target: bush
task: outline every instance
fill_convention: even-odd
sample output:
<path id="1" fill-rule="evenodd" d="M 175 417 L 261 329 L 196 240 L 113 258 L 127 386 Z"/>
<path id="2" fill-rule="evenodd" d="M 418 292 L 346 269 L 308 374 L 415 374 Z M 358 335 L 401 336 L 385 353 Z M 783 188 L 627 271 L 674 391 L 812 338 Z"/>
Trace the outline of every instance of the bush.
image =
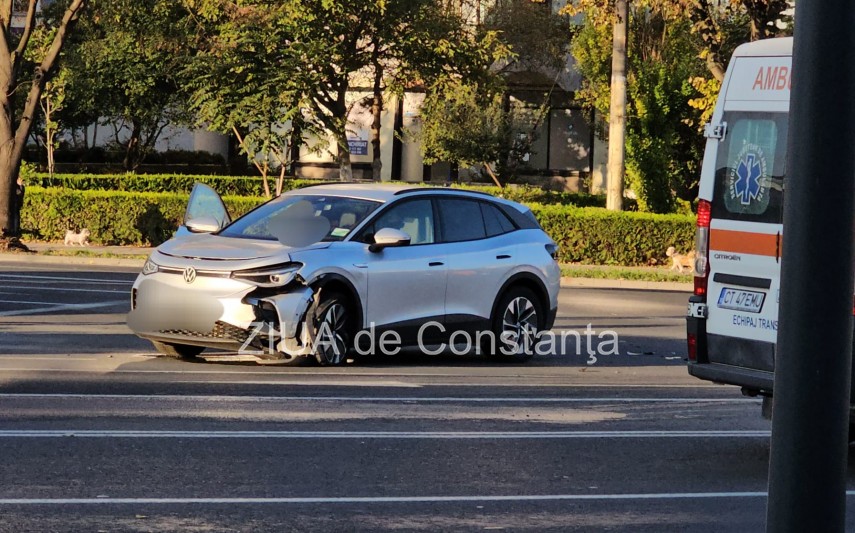
<path id="1" fill-rule="evenodd" d="M 492 185 L 454 184 L 454 188 L 484 192 L 492 195 L 521 203 L 530 204 L 530 203 L 568 205 L 579 207 L 599 207 L 604 208 L 606 204 L 606 196 L 579 192 L 574 193 L 546 190 L 539 187 L 527 185 L 513 185 L 502 188 Z M 626 210 L 632 211 L 636 210 L 637 205 L 635 200 L 625 198 L 624 203 Z"/>
<path id="2" fill-rule="evenodd" d="M 95 244 L 110 245 L 157 245 L 171 237 L 182 220 L 188 199 L 188 194 L 162 193 L 131 193 L 112 191 L 79 191 L 56 188 L 27 187 L 22 214 L 22 227 L 24 231 L 41 240 L 62 240 L 67 229 L 78 231 L 83 227 L 91 231 L 90 241 Z M 264 199 L 226 196 L 222 198 L 233 217 L 242 214 L 260 203 Z"/>
<path id="3" fill-rule="evenodd" d="M 239 196 L 260 196 L 264 193 L 261 177 L 239 177 L 207 175 L 159 174 L 55 174 L 53 178 L 43 173 L 37 173 L 28 177 L 28 184 L 45 188 L 60 187 L 76 190 L 103 190 L 108 191 L 189 193 L 196 181 L 210 185 L 221 194 Z M 299 180 L 294 179 L 285 181 L 284 190 L 320 183 L 312 180 Z M 270 179 L 270 187 L 274 187 L 274 182 Z"/>
<path id="4" fill-rule="evenodd" d="M 28 185 L 44 187 L 63 187 L 76 190 L 108 190 L 134 192 L 158 192 L 189 193 L 196 181 L 210 185 L 221 194 L 240 196 L 262 196 L 262 181 L 260 177 L 247 177 L 169 174 L 55 174 L 53 178 L 43 173 L 29 173 L 26 178 Z M 500 188 L 490 185 L 454 184 L 455 188 L 485 192 L 492 195 L 523 203 L 531 203 L 573 205 L 580 207 L 605 207 L 605 195 L 548 191 L 539 187 L 523 185 Z M 319 184 L 318 180 L 299 179 L 285 179 L 284 190 Z M 628 210 L 634 210 L 635 204 L 634 200 L 626 199 L 625 204 Z M 270 184 L 272 188 L 275 182 L 272 178 Z M 421 184 L 407 183 L 415 187 Z M 424 186 L 432 186 L 430 182 Z"/>
<path id="5" fill-rule="evenodd" d="M 662 262 L 666 259 L 665 250 L 672 245 L 682 252 L 687 252 L 694 247 L 695 217 L 688 215 L 661 215 L 631 212 L 614 212 L 596 208 L 577 208 L 562 206 L 534 205 L 529 206 L 544 228 L 559 246 L 560 261 L 596 264 L 623 265 L 645 265 L 652 259 Z"/>
<path id="6" fill-rule="evenodd" d="M 78 230 L 86 226 L 91 232 L 90 240 L 95 244 L 116 245 L 156 245 L 170 238 L 182 220 L 188 198 L 187 194 L 173 193 L 98 191 L 82 191 L 54 188 L 29 187 L 26 194 L 22 220 L 23 230 L 42 240 L 62 240 L 67 229 Z M 687 215 L 656 215 L 644 213 L 612 212 L 597 208 L 580 208 L 571 206 L 531 204 L 532 210 L 546 230 L 560 246 L 560 261 L 599 264 L 644 265 L 652 258 L 664 261 L 666 248 L 672 245 L 681 251 L 688 251 L 693 247 L 694 217 Z M 233 217 L 239 216 L 263 201 L 261 197 L 245 197 L 225 196 L 224 201 Z"/>

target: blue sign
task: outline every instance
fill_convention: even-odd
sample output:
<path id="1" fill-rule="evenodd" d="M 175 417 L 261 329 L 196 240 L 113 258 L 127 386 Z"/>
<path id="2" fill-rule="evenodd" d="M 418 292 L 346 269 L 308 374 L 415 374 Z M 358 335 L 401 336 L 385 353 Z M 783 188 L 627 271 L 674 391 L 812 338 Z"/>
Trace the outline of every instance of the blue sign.
<path id="1" fill-rule="evenodd" d="M 737 166 L 736 172 L 737 178 L 734 184 L 734 191 L 740 200 L 741 204 L 748 205 L 760 195 L 762 186 L 760 182 L 762 175 L 762 167 L 758 157 L 755 153 L 747 152 Z"/>
<path id="2" fill-rule="evenodd" d="M 769 206 L 770 197 L 769 190 L 771 181 L 764 151 L 758 144 L 746 143 L 741 150 L 730 159 L 726 181 L 726 190 L 724 194 L 725 206 L 730 213 L 752 214 L 763 214 Z"/>
<path id="3" fill-rule="evenodd" d="M 362 156 L 368 155 L 368 141 L 360 139 L 348 139 L 349 148 L 351 155 Z"/>

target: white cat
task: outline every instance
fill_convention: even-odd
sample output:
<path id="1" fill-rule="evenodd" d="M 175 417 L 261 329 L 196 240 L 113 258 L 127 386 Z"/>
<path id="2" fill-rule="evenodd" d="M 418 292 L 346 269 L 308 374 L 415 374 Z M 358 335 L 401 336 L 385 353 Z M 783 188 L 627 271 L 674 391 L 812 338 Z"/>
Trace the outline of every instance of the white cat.
<path id="1" fill-rule="evenodd" d="M 70 230 L 67 230 L 64 241 L 64 245 L 79 245 L 83 246 L 89 244 L 88 238 L 90 235 L 90 231 L 84 227 L 80 232 L 81 233 L 76 233 Z"/>

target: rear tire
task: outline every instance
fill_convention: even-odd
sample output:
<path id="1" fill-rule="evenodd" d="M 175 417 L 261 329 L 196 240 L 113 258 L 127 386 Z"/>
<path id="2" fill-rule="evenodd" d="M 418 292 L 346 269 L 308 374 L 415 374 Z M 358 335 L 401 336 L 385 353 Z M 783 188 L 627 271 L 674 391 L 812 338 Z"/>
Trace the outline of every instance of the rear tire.
<path id="1" fill-rule="evenodd" d="M 306 321 L 312 341 L 312 351 L 319 364 L 326 366 L 332 366 L 345 364 L 352 347 L 355 315 L 352 310 L 352 306 L 349 299 L 341 293 L 331 292 L 326 294 L 322 291 L 317 304 L 313 306 Z"/>
<path id="2" fill-rule="evenodd" d="M 196 357 L 206 348 L 199 346 L 188 345 L 155 341 L 151 341 L 156 351 L 165 356 L 183 360 L 194 360 L 198 358 Z"/>
<path id="3" fill-rule="evenodd" d="M 485 344 L 482 349 L 490 359 L 502 362 L 520 363 L 525 362 L 533 357 L 537 339 L 537 334 L 545 325 L 545 314 L 539 297 L 531 290 L 522 286 L 515 286 L 507 290 L 498 301 L 491 323 L 495 346 L 489 340 L 485 339 Z"/>

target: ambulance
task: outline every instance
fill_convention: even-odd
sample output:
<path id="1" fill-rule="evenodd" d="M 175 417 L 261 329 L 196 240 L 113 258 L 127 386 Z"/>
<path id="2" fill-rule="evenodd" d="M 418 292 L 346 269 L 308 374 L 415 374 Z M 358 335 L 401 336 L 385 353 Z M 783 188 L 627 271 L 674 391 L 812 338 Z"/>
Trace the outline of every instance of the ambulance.
<path id="1" fill-rule="evenodd" d="M 694 292 L 687 307 L 688 373 L 704 380 L 740 386 L 745 395 L 764 397 L 764 414 L 770 413 L 773 387 L 779 302 L 788 120 L 792 65 L 792 38 L 777 38 L 748 43 L 737 48 L 728 67 L 711 121 L 705 128 L 706 145 L 701 174 L 698 206 Z"/>

